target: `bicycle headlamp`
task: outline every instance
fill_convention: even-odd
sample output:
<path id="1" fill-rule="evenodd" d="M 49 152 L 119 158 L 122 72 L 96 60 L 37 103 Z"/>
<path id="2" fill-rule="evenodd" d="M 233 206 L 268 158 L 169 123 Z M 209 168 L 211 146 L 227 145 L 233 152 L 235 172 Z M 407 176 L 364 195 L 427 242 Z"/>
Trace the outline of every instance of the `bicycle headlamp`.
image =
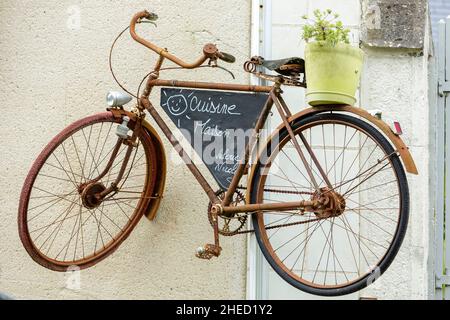
<path id="1" fill-rule="evenodd" d="M 106 100 L 107 104 L 109 107 L 113 107 L 122 106 L 128 103 L 132 100 L 132 98 L 129 94 L 122 92 L 114 91 L 110 91 L 107 95 Z"/>

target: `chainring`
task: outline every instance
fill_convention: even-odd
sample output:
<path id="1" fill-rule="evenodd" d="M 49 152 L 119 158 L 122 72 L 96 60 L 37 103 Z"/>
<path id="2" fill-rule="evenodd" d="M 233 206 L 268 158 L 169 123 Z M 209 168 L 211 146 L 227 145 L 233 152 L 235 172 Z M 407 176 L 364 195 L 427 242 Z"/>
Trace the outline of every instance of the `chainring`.
<path id="1" fill-rule="evenodd" d="M 227 236 L 233 236 L 239 234 L 240 230 L 244 227 L 246 223 L 248 218 L 248 214 L 244 213 L 236 213 L 231 216 L 227 216 L 221 215 L 218 216 L 218 230 L 220 235 Z M 236 206 L 240 204 L 245 204 L 245 198 L 244 194 L 237 190 L 236 191 L 232 200 L 230 206 Z M 211 214 L 212 203 L 210 202 L 208 206 L 208 219 L 212 227 L 214 225 L 212 213 Z M 224 198 L 225 194 L 224 190 L 220 190 L 215 193 L 221 200 Z"/>

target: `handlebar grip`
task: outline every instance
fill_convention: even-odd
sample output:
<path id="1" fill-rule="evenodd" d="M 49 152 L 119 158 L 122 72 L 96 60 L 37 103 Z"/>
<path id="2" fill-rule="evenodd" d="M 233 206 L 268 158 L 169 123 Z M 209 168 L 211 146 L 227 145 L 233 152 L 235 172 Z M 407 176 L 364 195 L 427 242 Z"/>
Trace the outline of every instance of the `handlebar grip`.
<path id="1" fill-rule="evenodd" d="M 159 19 L 158 15 L 152 12 L 150 12 L 146 11 L 146 16 L 144 17 L 146 20 L 154 22 L 155 21 Z"/>
<path id="2" fill-rule="evenodd" d="M 228 63 L 233 63 L 237 60 L 236 59 L 233 55 L 227 53 L 221 52 L 220 53 L 218 56 L 219 58 L 220 59 Z"/>

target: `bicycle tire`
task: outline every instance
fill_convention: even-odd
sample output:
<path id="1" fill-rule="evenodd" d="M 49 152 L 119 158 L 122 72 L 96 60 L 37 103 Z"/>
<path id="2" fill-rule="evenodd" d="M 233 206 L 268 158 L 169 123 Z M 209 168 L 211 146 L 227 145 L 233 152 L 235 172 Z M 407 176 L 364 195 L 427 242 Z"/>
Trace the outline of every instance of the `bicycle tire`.
<path id="1" fill-rule="evenodd" d="M 342 114 L 332 113 L 325 113 L 314 115 L 296 120 L 292 124 L 292 129 L 296 131 L 314 122 L 320 123 L 326 121 L 337 121 L 355 126 L 365 131 L 376 141 L 386 154 L 393 154 L 390 158 L 393 170 L 394 170 L 401 196 L 399 217 L 395 235 L 386 253 L 376 267 L 376 275 L 374 270 L 356 281 L 337 287 L 329 287 L 312 286 L 308 282 L 294 277 L 286 271 L 286 266 L 280 265 L 280 261 L 273 252 L 274 249 L 268 244 L 266 231 L 264 227 L 263 212 L 258 212 L 252 215 L 252 219 L 258 244 L 265 258 L 277 274 L 284 280 L 292 286 L 305 292 L 316 295 L 325 296 L 339 296 L 353 293 L 364 288 L 374 281 L 386 271 L 394 259 L 400 248 L 406 232 L 409 216 L 409 193 L 407 179 L 401 161 L 391 145 L 383 135 L 375 128 L 366 122 L 354 117 Z M 251 203 L 261 203 L 260 184 L 263 175 L 260 173 L 264 172 L 264 166 L 259 160 L 256 165 L 252 182 Z M 270 156 L 274 150 L 278 147 L 278 141 L 290 138 L 287 129 L 282 129 L 279 140 L 271 141 L 266 145 L 264 154 Z"/>
<path id="2" fill-rule="evenodd" d="M 18 221 L 19 235 L 24 247 L 32 259 L 39 264 L 44 267 L 54 271 L 64 272 L 71 268 L 76 267 L 80 269 L 84 269 L 93 266 L 110 255 L 126 240 L 141 218 L 151 199 L 146 197 L 141 197 L 138 201 L 136 208 L 128 222 L 124 222 L 123 230 L 118 233 L 117 237 L 108 243 L 107 247 L 97 252 L 97 243 L 96 243 L 93 254 L 80 260 L 70 261 L 60 261 L 50 258 L 38 249 L 30 234 L 28 216 L 30 197 L 37 177 L 51 155 L 66 141 L 71 137 L 88 127 L 100 124 L 109 123 L 111 125 L 120 123 L 121 119 L 116 119 L 110 111 L 93 115 L 75 122 L 66 128 L 54 138 L 51 141 L 42 151 L 32 166 L 27 176 L 21 193 L 18 216 Z M 146 130 L 142 130 L 138 140 L 142 146 L 145 157 L 147 174 L 143 188 L 143 194 L 152 194 L 155 182 L 158 165 L 153 142 Z M 114 132 L 110 129 L 109 133 L 114 136 Z M 80 225 L 83 220 L 80 213 Z M 90 210 L 88 219 L 92 216 Z M 81 227 L 86 223 L 86 218 Z M 98 224 L 98 218 L 96 218 Z"/>

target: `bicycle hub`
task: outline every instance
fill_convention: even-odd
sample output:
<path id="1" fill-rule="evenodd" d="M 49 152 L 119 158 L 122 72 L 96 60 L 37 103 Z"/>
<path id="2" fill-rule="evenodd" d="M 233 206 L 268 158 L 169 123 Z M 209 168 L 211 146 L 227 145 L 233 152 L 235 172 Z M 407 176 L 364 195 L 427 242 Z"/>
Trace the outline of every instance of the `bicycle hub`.
<path id="1" fill-rule="evenodd" d="M 84 206 L 89 209 L 93 209 L 97 207 L 101 204 L 103 199 L 101 197 L 97 196 L 102 193 L 107 188 L 101 183 L 93 183 L 95 184 L 90 184 L 84 187 L 84 188 L 81 193 L 81 199 Z"/>
<path id="2" fill-rule="evenodd" d="M 346 206 L 346 202 L 343 196 L 335 191 L 326 187 L 320 189 L 320 192 L 317 192 L 313 195 L 312 200 L 321 203 L 321 207 L 314 211 L 315 215 L 319 218 L 326 218 L 335 217 L 339 216 L 344 213 Z"/>

